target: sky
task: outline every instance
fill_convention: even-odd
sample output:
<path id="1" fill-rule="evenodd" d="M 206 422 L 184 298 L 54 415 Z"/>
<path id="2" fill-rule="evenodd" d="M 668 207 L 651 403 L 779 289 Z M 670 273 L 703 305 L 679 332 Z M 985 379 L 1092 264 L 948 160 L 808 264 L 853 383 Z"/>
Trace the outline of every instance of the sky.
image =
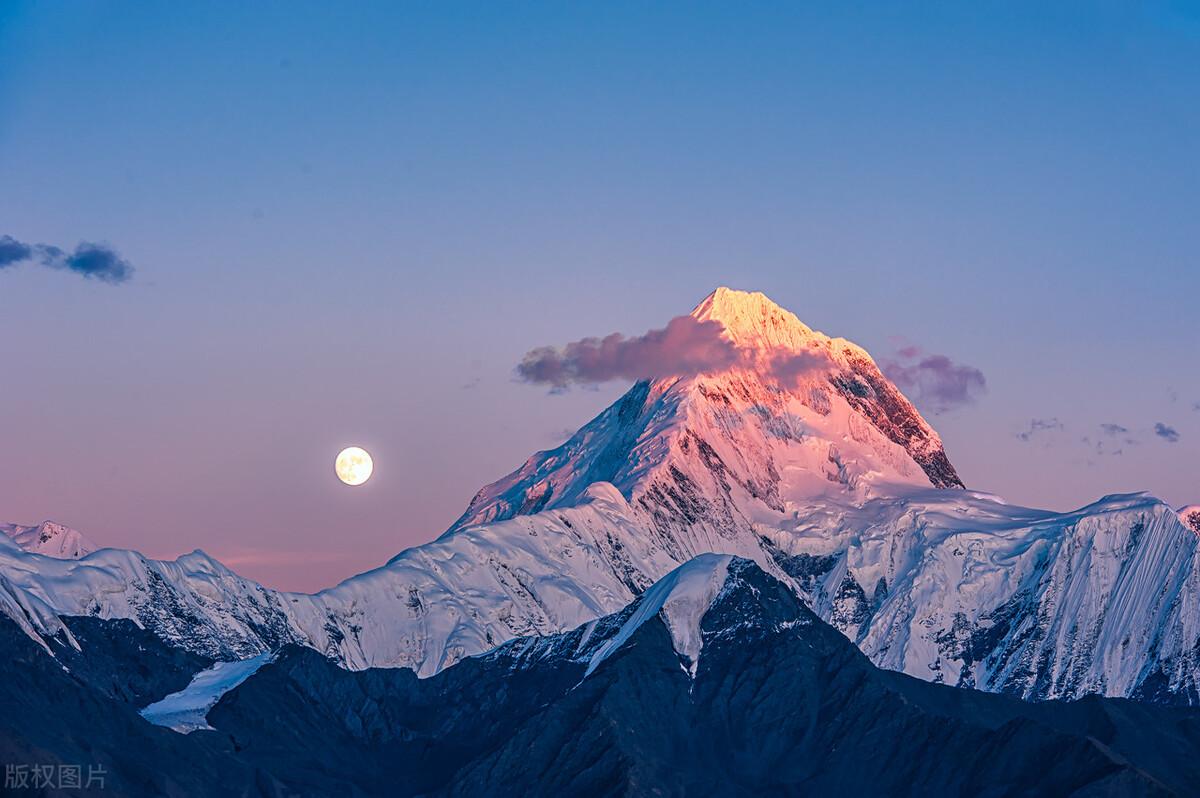
<path id="1" fill-rule="evenodd" d="M 0 522 L 61 521 L 104 543 L 169 558 L 198 547 L 271 586 L 313 590 L 373 566 L 446 530 L 477 489 L 566 437 L 629 387 L 621 382 L 554 392 L 516 380 L 513 370 L 530 349 L 618 331 L 638 335 L 684 313 L 719 284 L 764 292 L 816 329 L 855 340 L 879 359 L 913 344 L 985 374 L 987 390 L 966 404 L 925 408 L 966 484 L 1026 505 L 1070 510 L 1109 493 L 1148 490 L 1176 506 L 1200 501 L 1200 262 L 1200 3 L 658 3 L 57 4 L 0 2 L 0 235 L 43 249 L 0 272 Z M 376 475 L 352 490 L 333 479 L 333 456 L 350 443 L 373 452 Z"/>

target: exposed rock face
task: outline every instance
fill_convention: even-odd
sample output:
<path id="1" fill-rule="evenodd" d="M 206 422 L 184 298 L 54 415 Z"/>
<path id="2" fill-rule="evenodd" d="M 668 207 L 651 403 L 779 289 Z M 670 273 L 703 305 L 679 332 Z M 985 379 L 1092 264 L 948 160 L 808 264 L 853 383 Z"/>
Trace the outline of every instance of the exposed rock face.
<path id="1" fill-rule="evenodd" d="M 1200 505 L 1192 505 L 1180 509 L 1179 512 L 1180 517 L 1186 526 L 1200 535 Z"/>

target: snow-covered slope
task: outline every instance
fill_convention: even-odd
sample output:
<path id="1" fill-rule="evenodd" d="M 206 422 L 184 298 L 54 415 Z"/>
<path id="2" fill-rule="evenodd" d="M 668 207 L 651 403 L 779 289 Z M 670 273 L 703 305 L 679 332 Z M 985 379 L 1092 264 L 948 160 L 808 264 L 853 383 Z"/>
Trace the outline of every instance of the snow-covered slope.
<path id="1" fill-rule="evenodd" d="M 590 484 L 601 481 L 615 485 L 662 534 L 683 533 L 685 528 L 712 534 L 728 533 L 753 505 L 769 512 L 784 512 L 788 500 L 826 495 L 864 496 L 889 492 L 892 485 L 962 486 L 938 436 L 861 347 L 814 331 L 761 294 L 719 288 L 691 312 L 697 320 L 721 322 L 727 335 L 747 356 L 738 367 L 719 374 L 641 382 L 560 447 L 535 454 L 520 469 L 481 490 L 450 531 L 572 504 Z M 720 503 L 706 519 L 692 517 L 698 496 Z M 791 359 L 803 361 L 798 369 L 777 368 Z"/>
<path id="2" fill-rule="evenodd" d="M 404 551 L 386 565 L 314 595 L 279 593 L 242 579 L 198 551 L 173 562 L 154 562 L 132 552 L 101 550 L 75 561 L 55 560 L 0 546 L 0 603 L 27 628 L 53 633 L 53 613 L 132 618 L 169 642 L 221 660 L 253 656 L 294 641 L 318 649 L 349 667 L 404 666 L 426 676 L 514 637 L 555 633 L 617 611 L 679 565 L 707 552 L 743 557 L 794 586 L 819 615 L 852 639 L 878 664 L 932 680 L 1040 697 L 1069 697 L 1091 692 L 1200 702 L 1200 564 L 1196 536 L 1171 509 L 1149 496 L 1114 496 L 1070 514 L 1018 508 L 962 486 L 936 434 L 861 348 L 813 331 L 762 296 L 720 289 L 695 308 L 696 319 L 721 321 L 728 337 L 750 356 L 729 372 L 639 383 L 561 447 L 536 454 L 516 472 L 480 490 L 460 520 L 437 541 Z M 780 359 L 800 359 L 804 368 L 775 370 Z"/>
<path id="3" fill-rule="evenodd" d="M 615 634 L 594 651 L 589 658 L 585 678 L 601 665 L 605 659 L 627 642 L 642 624 L 655 615 L 661 615 L 670 633 L 675 650 L 688 664 L 689 673 L 694 674 L 702 646 L 700 622 L 715 598 L 725 585 L 729 563 L 733 558 L 728 555 L 703 554 L 685 563 L 663 577 L 642 594 L 636 607 Z"/>
<path id="4" fill-rule="evenodd" d="M 190 683 L 181 691 L 167 695 L 162 699 L 142 709 L 139 713 L 153 724 L 167 727 L 182 733 L 211 728 L 206 721 L 207 714 L 224 694 L 237 687 L 271 659 L 271 654 L 265 653 L 254 657 L 233 662 L 218 662 L 195 675 Z"/>
<path id="5" fill-rule="evenodd" d="M 131 619 L 169 643 L 215 659 L 238 659 L 254 655 L 289 642 L 309 642 L 297 629 L 299 617 L 310 618 L 320 613 L 312 597 L 281 594 L 238 576 L 199 550 L 172 561 L 154 561 L 130 550 L 102 549 L 76 560 L 65 560 L 27 553 L 13 546 L 0 546 L 0 610 L 24 627 L 52 637 L 64 631 L 57 615 Z"/>
<path id="6" fill-rule="evenodd" d="M 76 559 L 96 550 L 96 546 L 78 531 L 47 520 L 38 525 L 28 526 L 13 524 L 0 524 L 0 531 L 22 549 L 29 552 L 59 558 Z"/>
<path id="7" fill-rule="evenodd" d="M 1200 702 L 1200 560 L 1196 537 L 1163 502 L 1142 494 L 1110 496 L 1072 513 L 1054 513 L 1011 506 L 983 493 L 924 492 L 871 501 L 856 507 L 827 505 L 802 511 L 794 528 L 770 531 L 776 561 L 795 578 L 819 615 L 846 633 L 879 665 L 936 681 L 1036 698 L 1074 697 L 1091 693 Z"/>

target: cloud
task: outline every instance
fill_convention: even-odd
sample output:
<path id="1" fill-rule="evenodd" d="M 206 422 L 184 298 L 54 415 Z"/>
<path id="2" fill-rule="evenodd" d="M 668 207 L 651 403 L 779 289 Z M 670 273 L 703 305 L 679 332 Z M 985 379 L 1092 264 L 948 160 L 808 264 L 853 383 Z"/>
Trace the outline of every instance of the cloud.
<path id="1" fill-rule="evenodd" d="M 132 265 L 114 250 L 106 245 L 88 242 L 79 243 L 72 252 L 67 252 L 56 246 L 47 244 L 28 244 L 7 235 L 0 237 L 0 269 L 26 261 L 34 261 L 45 267 L 70 271 L 90 279 L 94 279 L 113 284 L 123 283 L 131 279 L 134 270 Z"/>
<path id="2" fill-rule="evenodd" d="M 1173 443 L 1178 442 L 1181 437 L 1180 433 L 1175 429 L 1161 422 L 1157 422 L 1154 426 L 1154 434 L 1168 442 Z"/>
<path id="3" fill-rule="evenodd" d="M 558 391 L 573 385 L 592 385 L 616 379 L 639 380 L 672 376 L 687 376 L 729 368 L 739 361 L 740 356 L 735 344 L 722 336 L 723 326 L 717 321 L 699 321 L 688 315 L 672 319 L 664 329 L 650 331 L 640 336 L 628 337 L 616 332 L 602 338 L 585 338 L 562 347 L 540 347 L 527 353 L 515 370 L 519 378 L 530 383 L 548 385 Z"/>
<path id="4" fill-rule="evenodd" d="M 565 444 L 568 441 L 579 431 L 569 427 L 564 427 L 547 433 L 546 439 L 558 446 Z"/>
<path id="5" fill-rule="evenodd" d="M 771 376 L 785 387 L 792 388 L 804 377 L 830 368 L 829 354 L 821 350 L 797 351 L 782 349 L 767 351 L 752 348 L 741 348 L 723 336 L 724 326 L 716 320 L 699 321 L 689 315 L 673 318 L 663 329 L 630 338 L 616 332 L 602 338 L 585 338 L 562 347 L 539 347 L 528 352 L 516 369 L 518 378 L 528 383 L 548 385 L 555 391 L 562 391 L 573 385 L 590 387 L 612 380 L 639 380 L 713 373 L 737 367 L 755 371 L 764 376 Z"/>
<path id="6" fill-rule="evenodd" d="M 1041 432 L 1058 430 L 1060 431 L 1064 429 L 1064 425 L 1056 418 L 1043 419 L 1035 418 L 1030 420 L 1028 428 L 1015 434 L 1015 437 L 1027 443 Z"/>
<path id="7" fill-rule="evenodd" d="M 1122 446 L 1139 446 L 1141 442 L 1135 433 L 1131 433 L 1130 429 L 1120 424 L 1112 423 L 1103 423 L 1098 426 L 1100 430 L 1107 439 L 1107 447 L 1105 438 L 1096 440 L 1094 446 L 1097 455 L 1108 455 L 1118 456 L 1124 453 Z M 1088 443 L 1086 437 L 1083 442 Z"/>
<path id="8" fill-rule="evenodd" d="M 1084 435 L 1076 440 L 1090 450 L 1092 455 L 1102 457 L 1123 455 L 1127 447 L 1140 446 L 1143 442 L 1144 431 L 1134 431 L 1121 424 L 1111 422 L 1098 424 L 1098 433 Z M 1028 442 L 1043 432 L 1066 429 L 1064 425 L 1056 418 L 1040 419 L 1031 419 L 1027 428 L 1015 434 L 1016 438 Z M 1180 435 L 1176 430 L 1159 422 L 1154 428 L 1155 434 L 1171 442 L 1179 441 Z M 1060 438 L 1056 441 L 1047 440 L 1046 445 L 1062 443 L 1064 439 Z"/>
<path id="9" fill-rule="evenodd" d="M 327 563 L 344 561 L 350 556 L 345 552 L 286 550 L 271 550 L 248 548 L 230 550 L 219 553 L 213 557 L 223 564 L 230 567 L 261 566 L 280 566 L 303 565 L 316 562 Z"/>
<path id="10" fill-rule="evenodd" d="M 121 257 L 112 249 L 103 245 L 85 242 L 78 245 L 72 253 L 66 253 L 57 247 L 42 245 L 38 249 L 43 265 L 53 268 L 70 270 L 83 276 L 114 284 L 125 282 L 131 278 L 133 271 L 132 265 Z"/>
<path id="11" fill-rule="evenodd" d="M 803 352 L 781 351 L 767 356 L 765 364 L 760 364 L 760 370 L 771 374 L 782 384 L 787 387 L 794 387 L 803 377 L 826 370 L 832 364 L 826 353 L 817 349 Z"/>
<path id="12" fill-rule="evenodd" d="M 33 253 L 32 247 L 7 235 L 0 236 L 0 269 L 11 266 L 31 258 Z"/>
<path id="13" fill-rule="evenodd" d="M 897 350 L 895 358 L 880 360 L 880 366 L 885 375 L 913 398 L 919 404 L 929 406 L 936 414 L 974 403 L 986 389 L 986 378 L 980 370 L 971 366 L 955 362 L 945 355 L 924 352 L 919 346 L 908 345 Z"/>

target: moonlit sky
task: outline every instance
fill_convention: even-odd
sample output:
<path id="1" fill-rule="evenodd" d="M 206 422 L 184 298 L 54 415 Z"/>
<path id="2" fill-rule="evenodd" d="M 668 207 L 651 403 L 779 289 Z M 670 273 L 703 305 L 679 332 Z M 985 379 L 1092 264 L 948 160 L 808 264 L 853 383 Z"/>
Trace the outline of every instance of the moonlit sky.
<path id="1" fill-rule="evenodd" d="M 1111 492 L 1149 490 L 1176 506 L 1200 499 L 1200 8 L 1196 3 L 939 3 L 852 9 L 839 2 L 783 11 L 777 4 L 335 4 L 7 3 L 0 6 L 0 235 L 71 248 L 81 241 L 108 242 L 138 270 L 119 286 L 29 264 L 0 271 L 0 520 L 30 524 L 52 517 L 103 543 L 171 557 L 198 547 L 272 586 L 316 590 L 441 534 L 481 486 L 563 439 L 626 388 L 618 383 L 555 395 L 512 378 L 525 350 L 611 332 L 640 333 L 688 310 L 718 284 L 763 291 L 814 327 L 887 355 L 899 337 L 983 370 L 989 390 L 978 403 L 931 417 L 966 483 L 1020 503 L 1067 510 Z M 341 486 L 331 468 L 337 451 L 355 443 L 373 453 L 376 475 L 362 488 Z M 1116 456 L 1094 450 L 1101 423 L 1122 424 L 1136 440 Z M 1062 424 L 1019 440 L 1034 418 Z M 1153 433 L 1157 423 L 1178 431 L 1175 443 Z"/>

